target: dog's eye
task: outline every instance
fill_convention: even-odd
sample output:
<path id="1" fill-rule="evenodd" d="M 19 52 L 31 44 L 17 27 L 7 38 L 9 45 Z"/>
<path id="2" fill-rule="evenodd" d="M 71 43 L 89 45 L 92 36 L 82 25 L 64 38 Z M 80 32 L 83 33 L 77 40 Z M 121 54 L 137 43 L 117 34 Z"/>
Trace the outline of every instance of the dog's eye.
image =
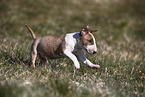
<path id="1" fill-rule="evenodd" d="M 92 39 L 87 41 L 89 41 L 91 43 L 94 41 Z"/>

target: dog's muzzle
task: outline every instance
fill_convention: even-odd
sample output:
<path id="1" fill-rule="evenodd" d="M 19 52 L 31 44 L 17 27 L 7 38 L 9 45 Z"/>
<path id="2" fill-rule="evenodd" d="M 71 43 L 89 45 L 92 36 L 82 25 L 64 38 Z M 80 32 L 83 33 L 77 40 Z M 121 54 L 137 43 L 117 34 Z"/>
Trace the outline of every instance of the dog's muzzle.
<path id="1" fill-rule="evenodd" d="M 97 50 L 96 50 L 84 49 L 90 54 L 96 54 Z"/>
<path id="2" fill-rule="evenodd" d="M 93 51 L 93 54 L 96 54 L 96 51 Z"/>
<path id="3" fill-rule="evenodd" d="M 89 53 L 91 54 L 95 54 L 97 51 L 97 47 L 94 45 L 87 45 L 89 46 L 84 46 L 85 50 Z"/>

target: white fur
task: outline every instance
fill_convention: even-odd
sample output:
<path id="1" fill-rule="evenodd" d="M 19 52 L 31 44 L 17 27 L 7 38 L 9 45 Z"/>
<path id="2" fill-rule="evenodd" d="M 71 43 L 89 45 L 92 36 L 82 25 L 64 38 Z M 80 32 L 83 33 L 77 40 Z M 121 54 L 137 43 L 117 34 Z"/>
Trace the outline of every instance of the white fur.
<path id="1" fill-rule="evenodd" d="M 90 53 L 92 53 L 92 51 L 97 51 L 96 43 L 95 40 L 94 36 L 90 33 L 92 35 L 94 43 L 93 45 L 89 45 L 84 48 L 84 47 L 81 42 L 80 39 L 79 32 L 74 33 L 66 34 L 65 39 L 66 44 L 64 54 L 73 61 L 76 68 L 79 69 L 80 67 L 80 63 L 79 65 L 78 59 L 85 64 L 91 66 L 91 67 L 95 67 L 100 68 L 100 66 L 98 65 L 96 65 L 92 63 L 85 57 L 83 53 L 83 49 L 88 49 L 86 50 Z"/>

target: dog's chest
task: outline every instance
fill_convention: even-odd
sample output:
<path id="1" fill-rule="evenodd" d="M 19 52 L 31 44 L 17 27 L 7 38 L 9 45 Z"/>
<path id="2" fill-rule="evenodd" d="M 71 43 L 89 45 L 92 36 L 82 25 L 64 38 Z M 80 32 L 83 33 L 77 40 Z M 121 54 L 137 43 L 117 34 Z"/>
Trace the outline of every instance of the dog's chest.
<path id="1" fill-rule="evenodd" d="M 65 39 L 65 43 L 66 41 L 65 45 L 65 49 L 71 52 L 76 52 L 81 49 L 83 49 L 79 46 L 79 42 L 77 42 L 81 40 L 80 39 L 79 32 L 74 33 L 66 34 Z"/>

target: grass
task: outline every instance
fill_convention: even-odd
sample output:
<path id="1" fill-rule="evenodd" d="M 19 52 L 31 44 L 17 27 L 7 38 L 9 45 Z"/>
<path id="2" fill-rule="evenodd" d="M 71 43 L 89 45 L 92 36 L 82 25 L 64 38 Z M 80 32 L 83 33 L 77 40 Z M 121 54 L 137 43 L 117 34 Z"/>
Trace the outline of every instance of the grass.
<path id="1" fill-rule="evenodd" d="M 124 96 L 131 97 L 144 97 L 145 95 L 145 49 L 145 26 L 144 28 L 145 22 L 145 10 L 144 12 L 145 1 L 143 0 L 138 1 L 134 0 L 107 0 L 94 0 L 90 1 L 86 0 L 43 0 L 30 0 L 26 2 L 25 0 L 1 0 L 0 3 L 0 70 L 0 97 L 70 97 L 113 97 L 120 97 Z M 42 66 L 38 66 L 34 69 L 29 67 L 30 57 L 30 48 L 32 41 L 30 34 L 26 29 L 25 24 L 28 24 L 35 32 L 36 36 L 41 36 L 49 34 L 52 35 L 58 35 L 65 34 L 68 32 L 80 31 L 81 28 L 87 24 L 89 24 L 91 29 L 96 29 L 100 30 L 94 34 L 97 42 L 98 50 L 97 54 L 93 55 L 90 55 L 84 52 L 86 57 L 94 63 L 100 64 L 101 68 L 99 69 L 93 69 L 81 63 L 81 67 L 79 70 L 75 70 L 72 61 L 67 58 L 54 60 L 50 60 L 49 63 Z M 37 57 L 36 64 L 39 64 L 39 59 Z"/>

